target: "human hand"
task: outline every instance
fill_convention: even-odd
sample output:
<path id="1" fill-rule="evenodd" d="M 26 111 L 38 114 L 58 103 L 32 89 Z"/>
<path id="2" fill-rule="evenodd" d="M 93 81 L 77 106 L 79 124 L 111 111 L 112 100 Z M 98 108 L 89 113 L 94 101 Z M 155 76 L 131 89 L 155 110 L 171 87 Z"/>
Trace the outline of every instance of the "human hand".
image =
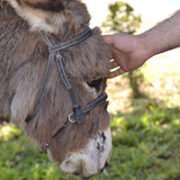
<path id="1" fill-rule="evenodd" d="M 109 46 L 112 53 L 112 58 L 115 60 L 111 61 L 111 65 L 112 69 L 117 68 L 115 71 L 111 72 L 110 73 L 109 78 L 112 78 L 122 74 L 136 69 L 143 65 L 148 58 L 148 55 L 146 54 L 146 50 L 143 46 L 143 42 L 142 42 L 140 37 L 132 35 L 124 34 L 117 35 L 119 34 L 115 35 L 110 35 L 104 36 L 104 39 L 105 41 Z"/>

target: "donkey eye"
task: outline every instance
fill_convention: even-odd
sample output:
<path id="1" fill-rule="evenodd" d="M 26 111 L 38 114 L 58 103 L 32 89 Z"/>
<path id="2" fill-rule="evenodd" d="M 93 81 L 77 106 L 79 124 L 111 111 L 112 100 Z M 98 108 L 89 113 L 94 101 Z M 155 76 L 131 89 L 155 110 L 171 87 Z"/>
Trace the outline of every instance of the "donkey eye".
<path id="1" fill-rule="evenodd" d="M 94 88 L 98 91 L 100 91 L 102 80 L 103 79 L 97 79 L 99 80 L 90 81 L 92 82 L 87 82 L 88 86 L 92 88 Z"/>

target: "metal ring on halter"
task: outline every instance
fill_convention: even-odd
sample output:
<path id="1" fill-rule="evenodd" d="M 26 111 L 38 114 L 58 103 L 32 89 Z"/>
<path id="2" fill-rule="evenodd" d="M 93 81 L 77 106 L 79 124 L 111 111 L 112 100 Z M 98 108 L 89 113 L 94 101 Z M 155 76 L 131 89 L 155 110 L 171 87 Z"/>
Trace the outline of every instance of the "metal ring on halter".
<path id="1" fill-rule="evenodd" d="M 75 121 L 73 117 L 74 113 L 72 113 L 68 116 L 68 120 L 72 123 L 76 123 L 76 119 Z"/>
<path id="2" fill-rule="evenodd" d="M 40 153 L 47 153 L 48 147 L 49 149 L 49 144 L 45 143 L 45 144 L 41 146 L 40 151 Z"/>
<path id="3" fill-rule="evenodd" d="M 49 144 L 46 143 L 45 146 L 47 150 L 49 148 Z"/>

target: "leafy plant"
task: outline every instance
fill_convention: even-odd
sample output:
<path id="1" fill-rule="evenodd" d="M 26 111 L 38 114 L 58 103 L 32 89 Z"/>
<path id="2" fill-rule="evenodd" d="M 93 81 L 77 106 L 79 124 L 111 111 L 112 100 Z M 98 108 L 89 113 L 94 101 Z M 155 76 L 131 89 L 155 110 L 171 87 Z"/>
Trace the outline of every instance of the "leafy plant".
<path id="1" fill-rule="evenodd" d="M 121 33 L 134 34 L 140 26 L 141 22 L 142 22 L 141 17 L 140 15 L 135 15 L 133 7 L 131 6 L 127 3 L 120 1 L 118 1 L 109 5 L 109 13 L 106 20 L 103 24 L 103 26 L 105 30 L 108 34 L 110 32 L 117 33 Z"/>

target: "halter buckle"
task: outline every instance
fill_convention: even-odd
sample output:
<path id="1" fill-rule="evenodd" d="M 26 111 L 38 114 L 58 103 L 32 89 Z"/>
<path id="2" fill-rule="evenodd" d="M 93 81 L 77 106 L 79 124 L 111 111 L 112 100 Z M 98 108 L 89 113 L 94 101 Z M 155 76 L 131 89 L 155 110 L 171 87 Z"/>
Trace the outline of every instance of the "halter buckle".
<path id="1" fill-rule="evenodd" d="M 49 149 L 49 144 L 45 143 L 42 147 L 41 145 L 40 153 L 47 153 L 48 147 Z"/>
<path id="2" fill-rule="evenodd" d="M 76 120 L 74 118 L 74 113 L 72 112 L 68 117 L 69 122 L 74 123 L 72 124 L 76 123 Z"/>

